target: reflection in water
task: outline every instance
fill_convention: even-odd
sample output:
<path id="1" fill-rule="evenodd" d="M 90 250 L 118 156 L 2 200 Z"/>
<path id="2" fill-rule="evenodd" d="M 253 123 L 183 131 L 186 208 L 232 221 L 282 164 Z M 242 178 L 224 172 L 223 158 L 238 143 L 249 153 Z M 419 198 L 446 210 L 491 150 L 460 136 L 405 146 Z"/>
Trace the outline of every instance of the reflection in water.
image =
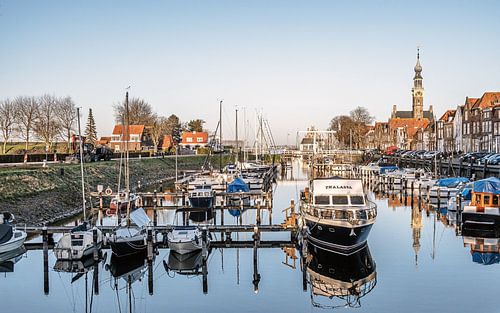
<path id="1" fill-rule="evenodd" d="M 304 278 L 310 286 L 311 300 L 313 306 L 322 308 L 357 307 L 361 306 L 360 299 L 371 291 L 376 286 L 376 265 L 372 258 L 367 244 L 357 252 L 349 255 L 344 255 L 308 244 L 304 257 Z M 333 301 L 324 302 L 324 298 L 318 298 L 323 296 Z"/>
<path id="2" fill-rule="evenodd" d="M 464 246 L 469 246 L 472 257 L 472 261 L 479 264 L 490 265 L 500 263 L 500 229 L 496 228 L 488 230 L 472 229 L 464 228 L 462 232 L 463 236 Z"/>
<path id="3" fill-rule="evenodd" d="M 422 213 L 418 206 L 414 206 L 412 209 L 411 218 L 411 222 L 412 234 L 413 242 L 412 246 L 414 250 L 415 256 L 415 264 L 417 267 L 418 263 L 418 254 L 420 250 L 421 246 L 420 241 L 422 225 Z"/>
<path id="4" fill-rule="evenodd" d="M 22 257 L 26 250 L 23 245 L 22 247 L 17 248 L 17 249 L 0 254 L 0 272 L 3 273 L 9 273 L 14 272 L 14 266 Z"/>
<path id="5" fill-rule="evenodd" d="M 211 249 L 207 251 L 201 250 L 194 251 L 186 254 L 181 254 L 171 250 L 169 253 L 168 261 L 163 261 L 164 267 L 169 276 L 173 278 L 175 273 L 176 274 L 188 276 L 197 276 L 202 275 L 203 287 L 203 293 L 208 293 L 208 271 L 207 264 Z"/>

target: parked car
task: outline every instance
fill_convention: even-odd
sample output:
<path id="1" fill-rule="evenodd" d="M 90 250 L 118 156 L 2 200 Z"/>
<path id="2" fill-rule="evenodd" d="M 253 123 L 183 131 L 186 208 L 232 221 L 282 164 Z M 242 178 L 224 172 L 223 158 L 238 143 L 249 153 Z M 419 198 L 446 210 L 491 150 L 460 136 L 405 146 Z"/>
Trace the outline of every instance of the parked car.
<path id="1" fill-rule="evenodd" d="M 485 152 L 472 152 L 466 154 L 459 158 L 464 162 L 474 163 L 477 160 L 487 155 L 489 153 Z"/>
<path id="2" fill-rule="evenodd" d="M 499 165 L 500 163 L 500 154 L 497 154 L 495 157 L 491 158 L 488 160 L 488 164 L 493 165 Z"/>

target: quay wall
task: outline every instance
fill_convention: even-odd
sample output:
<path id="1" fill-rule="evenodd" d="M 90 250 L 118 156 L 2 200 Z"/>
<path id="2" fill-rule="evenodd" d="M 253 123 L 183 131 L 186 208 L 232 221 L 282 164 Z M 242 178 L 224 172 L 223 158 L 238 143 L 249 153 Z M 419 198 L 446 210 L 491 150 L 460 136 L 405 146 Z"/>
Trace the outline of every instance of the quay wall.
<path id="1" fill-rule="evenodd" d="M 0 168 L 0 212 L 7 211 L 11 212 L 15 215 L 18 225 L 28 224 L 33 225 L 51 224 L 82 212 L 81 181 L 80 164 L 60 164 L 47 167 L 26 169 L 20 168 Z M 172 181 L 175 176 L 175 158 L 150 158 L 130 160 L 130 178 L 132 190 L 140 183 L 142 187 Z M 85 172 L 86 192 L 97 191 L 97 185 L 102 185 L 106 188 L 110 187 L 113 191 L 117 190 L 120 162 L 112 161 L 107 162 L 85 163 Z M 199 170 L 205 161 L 206 156 L 184 156 L 178 158 L 178 171 Z M 219 156 L 211 156 L 210 162 L 216 169 L 219 164 Z M 223 164 L 229 162 L 229 156 L 224 156 Z M 90 206 L 89 200 L 86 206 Z"/>

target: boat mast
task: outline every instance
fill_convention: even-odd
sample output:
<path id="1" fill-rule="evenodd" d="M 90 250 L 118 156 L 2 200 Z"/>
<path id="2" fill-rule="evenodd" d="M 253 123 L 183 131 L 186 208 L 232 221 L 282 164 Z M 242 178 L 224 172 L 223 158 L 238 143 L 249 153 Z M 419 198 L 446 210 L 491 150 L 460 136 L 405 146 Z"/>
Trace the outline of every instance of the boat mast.
<path id="1" fill-rule="evenodd" d="M 84 222 L 86 219 L 86 208 L 85 194 L 84 173 L 84 168 L 83 161 L 84 163 L 83 156 L 83 148 L 81 132 L 80 117 L 80 109 L 81 108 L 77 107 L 77 111 L 78 131 L 79 148 L 80 160 L 81 180 L 82 196 L 82 200 L 83 210 Z"/>
<path id="2" fill-rule="evenodd" d="M 224 151 L 222 140 L 222 104 L 223 100 L 220 100 L 219 105 L 219 125 L 220 147 L 221 148 L 219 162 L 220 171 L 222 174 L 222 159 Z"/>
<path id="3" fill-rule="evenodd" d="M 235 136 L 236 152 L 236 156 L 235 163 L 238 163 L 239 161 L 239 151 L 238 134 L 238 109 L 236 106 L 235 112 L 236 116 L 235 123 Z"/>
<path id="4" fill-rule="evenodd" d="M 129 108 L 128 101 L 129 95 L 127 90 L 126 94 L 125 105 L 125 114 L 126 114 L 125 118 L 126 124 L 124 128 L 125 138 L 125 187 L 127 206 L 127 224 L 129 227 L 130 223 L 130 188 L 129 165 L 129 151 L 128 147 L 129 135 L 129 121 L 130 123 L 129 114 Z"/>

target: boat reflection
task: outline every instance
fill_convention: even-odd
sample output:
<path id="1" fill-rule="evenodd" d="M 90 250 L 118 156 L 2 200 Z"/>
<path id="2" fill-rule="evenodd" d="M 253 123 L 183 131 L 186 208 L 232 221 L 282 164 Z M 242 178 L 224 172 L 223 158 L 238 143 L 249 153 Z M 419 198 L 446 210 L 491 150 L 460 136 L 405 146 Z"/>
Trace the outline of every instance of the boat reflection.
<path id="1" fill-rule="evenodd" d="M 462 233 L 463 237 L 464 247 L 469 246 L 473 262 L 478 264 L 489 265 L 500 263 L 500 229 L 496 228 L 489 230 L 484 230 L 463 228 Z"/>
<path id="2" fill-rule="evenodd" d="M 322 249 L 313 245 L 309 244 L 305 250 L 307 250 L 303 264 L 304 268 L 304 288 L 309 283 L 311 296 L 311 302 L 314 307 L 325 308 L 332 308 L 349 307 L 354 308 L 362 306 L 360 300 L 374 288 L 376 284 L 376 265 L 372 258 L 367 244 L 355 253 L 348 255 L 338 254 L 340 253 Z M 325 301 L 325 298 L 330 299 Z"/>
<path id="3" fill-rule="evenodd" d="M 10 273 L 14 272 L 14 265 L 21 260 L 21 259 L 26 251 L 25 247 L 23 246 L 22 246 L 18 248 L 1 254 L 0 255 L 0 272 L 3 273 Z"/>
<path id="4" fill-rule="evenodd" d="M 170 277 L 174 277 L 175 274 L 189 276 L 202 276 L 203 293 L 208 293 L 208 269 L 207 264 L 211 249 L 205 250 L 198 250 L 185 254 L 181 254 L 177 252 L 171 250 L 169 253 L 168 261 L 163 261 L 164 268 Z"/>

